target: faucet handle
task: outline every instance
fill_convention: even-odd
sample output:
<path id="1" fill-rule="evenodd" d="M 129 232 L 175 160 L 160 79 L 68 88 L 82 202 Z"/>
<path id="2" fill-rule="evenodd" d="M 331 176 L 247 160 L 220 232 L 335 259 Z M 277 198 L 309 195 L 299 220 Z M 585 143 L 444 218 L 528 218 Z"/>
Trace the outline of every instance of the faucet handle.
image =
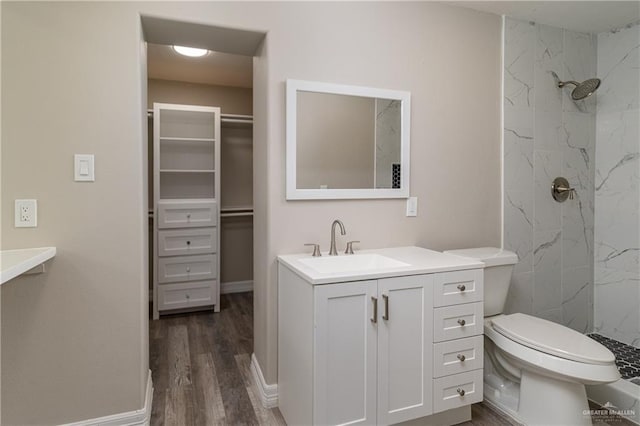
<path id="1" fill-rule="evenodd" d="M 315 257 L 321 257 L 320 246 L 319 244 L 311 243 L 307 243 L 303 245 L 306 246 L 312 246 L 314 247 L 312 256 Z"/>
<path id="2" fill-rule="evenodd" d="M 354 254 L 353 248 L 353 244 L 356 243 L 360 243 L 360 241 L 354 241 L 356 240 L 347 242 L 347 245 L 345 250 L 345 254 Z"/>

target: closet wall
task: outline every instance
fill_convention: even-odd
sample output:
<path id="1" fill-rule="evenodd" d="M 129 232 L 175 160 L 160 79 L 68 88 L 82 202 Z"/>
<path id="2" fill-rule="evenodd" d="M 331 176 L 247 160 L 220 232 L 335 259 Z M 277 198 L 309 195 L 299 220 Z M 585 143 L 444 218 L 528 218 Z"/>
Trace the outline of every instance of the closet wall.
<path id="1" fill-rule="evenodd" d="M 252 179 L 253 163 L 252 126 L 248 124 L 227 123 L 223 121 L 221 128 L 221 192 L 220 196 L 222 216 L 220 249 L 221 261 L 221 292 L 236 291 L 250 289 L 253 278 L 253 217 L 249 215 L 236 215 L 231 216 L 223 214 L 229 209 L 252 209 Z M 222 115 L 252 115 L 252 89 L 191 83 L 153 79 L 148 79 L 148 108 L 152 110 L 154 102 L 220 107 Z M 153 164 L 149 163 L 149 210 L 153 209 L 153 193 L 152 180 Z M 149 120 L 149 157 L 151 162 L 153 158 L 153 145 L 152 120 Z M 154 244 L 150 241 L 151 251 Z"/>

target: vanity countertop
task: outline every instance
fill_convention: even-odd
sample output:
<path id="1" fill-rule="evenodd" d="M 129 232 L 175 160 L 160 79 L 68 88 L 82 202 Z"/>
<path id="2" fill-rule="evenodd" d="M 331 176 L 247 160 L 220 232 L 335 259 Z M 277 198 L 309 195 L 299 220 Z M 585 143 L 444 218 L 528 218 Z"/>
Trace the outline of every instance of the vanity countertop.
<path id="1" fill-rule="evenodd" d="M 309 253 L 301 254 L 281 255 L 277 258 L 279 262 L 313 285 L 350 281 L 354 281 L 423 274 L 460 270 L 484 268 L 484 263 L 472 259 L 450 254 L 443 253 L 418 247 L 411 246 L 409 247 L 401 247 L 365 250 L 359 250 L 353 255 L 340 254 L 339 257 L 342 264 L 340 271 L 330 272 L 322 272 L 315 268 L 309 266 L 309 259 L 322 259 L 328 257 L 325 252 L 321 258 L 313 258 Z M 343 266 L 351 257 L 356 264 L 355 257 L 361 255 L 378 255 L 399 262 L 403 266 L 385 266 L 369 269 L 349 270 Z"/>
<path id="2" fill-rule="evenodd" d="M 4 284 L 14 278 L 42 264 L 56 255 L 56 247 L 43 247 L 39 248 L 34 248 L 10 250 L 0 250 L 0 284 Z"/>

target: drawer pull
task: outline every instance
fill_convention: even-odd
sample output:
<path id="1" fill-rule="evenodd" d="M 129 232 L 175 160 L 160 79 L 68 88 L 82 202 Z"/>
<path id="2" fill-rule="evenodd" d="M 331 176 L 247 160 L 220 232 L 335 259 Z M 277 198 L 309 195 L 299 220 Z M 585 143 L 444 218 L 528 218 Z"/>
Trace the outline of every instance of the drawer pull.
<path id="1" fill-rule="evenodd" d="M 460 326 L 465 326 L 466 322 L 464 319 L 458 319 L 457 322 Z"/>
<path id="2" fill-rule="evenodd" d="M 384 313 L 382 317 L 383 320 L 388 321 L 389 319 L 389 299 L 388 295 L 384 295 L 384 293 L 382 296 L 385 303 Z"/>
<path id="3" fill-rule="evenodd" d="M 373 303 L 373 317 L 370 319 L 373 324 L 377 323 L 377 310 L 378 306 L 377 302 L 378 302 L 377 298 L 372 296 L 371 299 Z"/>
<path id="4" fill-rule="evenodd" d="M 465 394 L 465 390 L 460 388 L 457 388 L 456 392 L 461 396 L 464 396 Z"/>
<path id="5" fill-rule="evenodd" d="M 466 286 L 464 284 L 460 284 L 456 287 L 462 292 L 464 292 L 466 290 Z"/>
<path id="6" fill-rule="evenodd" d="M 190 267 L 187 267 L 186 270 L 188 272 L 190 272 Z"/>
<path id="7" fill-rule="evenodd" d="M 185 295 L 186 299 L 190 299 L 190 295 L 188 294 Z"/>
<path id="8" fill-rule="evenodd" d="M 465 355 L 461 354 L 458 354 L 457 357 L 460 361 L 460 362 L 464 362 L 466 358 Z"/>
<path id="9" fill-rule="evenodd" d="M 187 219 L 190 219 L 191 218 L 191 214 L 189 213 L 186 214 Z"/>
<path id="10" fill-rule="evenodd" d="M 190 241 L 186 241 L 186 244 L 189 245 L 192 243 Z"/>

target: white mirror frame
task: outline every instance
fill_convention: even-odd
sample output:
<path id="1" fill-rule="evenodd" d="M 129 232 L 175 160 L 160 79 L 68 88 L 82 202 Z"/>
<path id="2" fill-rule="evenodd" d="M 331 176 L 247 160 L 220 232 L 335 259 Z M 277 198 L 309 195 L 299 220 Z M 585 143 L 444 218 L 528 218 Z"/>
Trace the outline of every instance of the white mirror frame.
<path id="1" fill-rule="evenodd" d="M 286 83 L 286 200 L 353 199 L 402 198 L 409 198 L 410 156 L 410 92 L 346 85 L 288 79 Z M 297 130 L 297 91 L 348 95 L 373 98 L 390 99 L 401 101 L 401 187 L 394 189 L 385 188 L 349 189 L 300 189 L 296 188 L 297 176 L 296 170 Z"/>

